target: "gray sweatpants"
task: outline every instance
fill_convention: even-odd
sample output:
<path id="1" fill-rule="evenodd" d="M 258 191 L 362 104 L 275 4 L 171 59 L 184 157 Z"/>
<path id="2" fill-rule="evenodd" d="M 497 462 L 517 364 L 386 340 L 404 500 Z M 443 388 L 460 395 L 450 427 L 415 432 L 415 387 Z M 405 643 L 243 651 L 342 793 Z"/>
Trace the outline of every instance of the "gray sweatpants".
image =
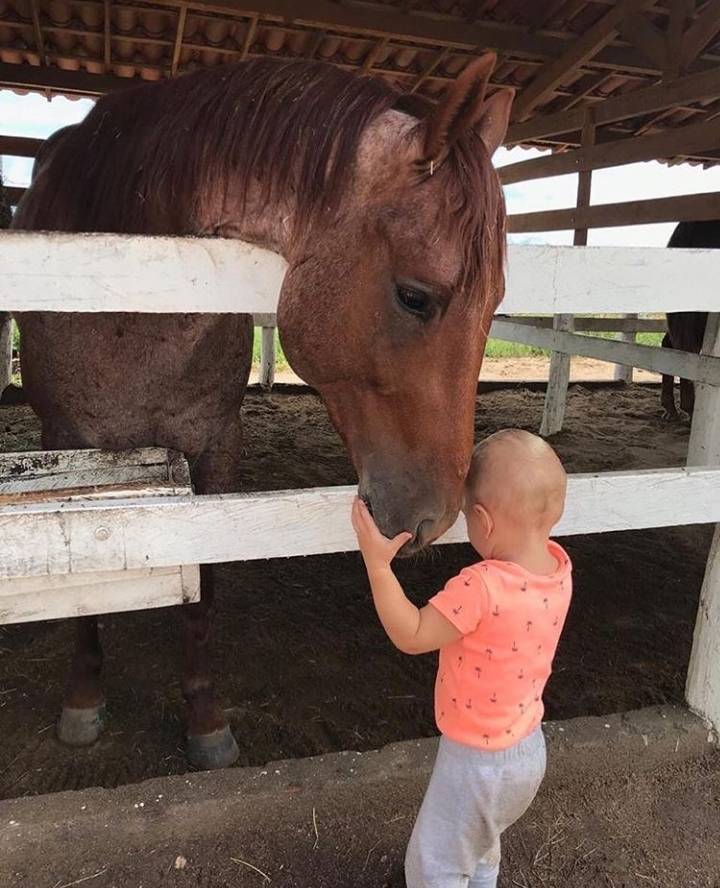
<path id="1" fill-rule="evenodd" d="M 508 749 L 494 752 L 478 749 L 441 737 L 434 769 L 409 842 L 405 862 L 407 888 L 495 888 L 500 864 L 500 835 L 523 814 L 535 797 L 545 773 L 546 751 L 542 730 L 539 726 L 532 734 Z"/>

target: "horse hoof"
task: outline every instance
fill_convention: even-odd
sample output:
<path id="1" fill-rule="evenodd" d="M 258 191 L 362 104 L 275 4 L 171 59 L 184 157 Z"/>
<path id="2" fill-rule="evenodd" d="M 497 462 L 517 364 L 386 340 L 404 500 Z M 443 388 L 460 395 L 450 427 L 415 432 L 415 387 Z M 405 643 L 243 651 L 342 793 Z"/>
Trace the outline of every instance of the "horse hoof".
<path id="1" fill-rule="evenodd" d="M 235 763 L 239 756 L 239 748 L 228 725 L 209 734 L 199 735 L 188 735 L 187 740 L 187 753 L 188 759 L 193 766 L 200 770 L 210 770 L 228 767 Z"/>
<path id="2" fill-rule="evenodd" d="M 664 422 L 671 423 L 678 422 L 680 418 L 676 410 L 663 409 L 662 415 L 662 419 Z"/>
<path id="3" fill-rule="evenodd" d="M 63 707 L 57 726 L 57 737 L 64 744 L 75 747 L 82 747 L 91 745 L 97 740 L 104 726 L 105 714 L 105 704 L 103 703 L 95 707 L 81 708 Z"/>

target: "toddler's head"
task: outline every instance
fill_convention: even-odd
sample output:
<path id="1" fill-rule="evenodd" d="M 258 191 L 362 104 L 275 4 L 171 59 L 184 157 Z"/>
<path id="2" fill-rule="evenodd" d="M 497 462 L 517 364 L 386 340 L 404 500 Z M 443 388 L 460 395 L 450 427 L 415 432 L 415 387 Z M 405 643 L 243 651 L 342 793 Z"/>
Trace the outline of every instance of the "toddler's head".
<path id="1" fill-rule="evenodd" d="M 485 558 L 498 557 L 498 553 L 512 552 L 532 541 L 546 540 L 563 513 L 566 488 L 566 474 L 554 450 L 541 438 L 523 430 L 509 429 L 493 434 L 475 447 L 467 477 L 464 508 L 471 544 Z"/>

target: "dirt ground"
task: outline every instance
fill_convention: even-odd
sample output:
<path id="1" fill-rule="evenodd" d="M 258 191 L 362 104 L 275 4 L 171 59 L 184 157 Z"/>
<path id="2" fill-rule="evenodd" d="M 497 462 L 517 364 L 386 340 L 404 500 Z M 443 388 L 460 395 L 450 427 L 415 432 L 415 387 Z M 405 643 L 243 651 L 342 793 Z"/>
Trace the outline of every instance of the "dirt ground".
<path id="1" fill-rule="evenodd" d="M 4 888 L 65 888 L 81 884 L 109 888 L 401 888 L 404 850 L 429 774 L 436 744 L 428 740 L 397 744 L 377 752 L 275 762 L 267 766 L 157 779 L 109 790 L 90 790 L 0 801 L 0 885 Z M 684 712 L 662 706 L 621 717 L 586 718 L 547 725 L 549 770 L 536 802 L 504 838 L 500 888 L 718 888 L 720 869 L 720 755 L 708 752 L 706 729 Z"/>
<path id="2" fill-rule="evenodd" d="M 395 651 L 384 636 L 374 614 L 358 554 L 219 565 L 218 611 L 214 631 L 214 656 L 219 692 L 241 746 L 240 766 L 343 749 L 371 749 L 396 740 L 433 735 L 431 694 L 435 657 L 409 658 Z M 108 716 L 107 731 L 95 748 L 79 753 L 58 747 L 53 735 L 74 633 L 69 621 L 9 626 L 0 631 L 0 798 L 100 785 L 113 786 L 186 770 L 182 747 L 183 708 L 178 683 L 180 644 L 177 614 L 171 610 L 102 617 Z M 681 701 L 709 535 L 706 526 L 566 538 L 575 566 L 575 598 L 546 696 L 548 717 L 556 719 L 627 710 L 656 703 Z M 553 442 L 570 471 L 598 471 L 682 464 L 688 440 L 688 426 L 663 424 L 659 415 L 657 388 L 636 386 L 626 390 L 571 389 L 566 428 Z M 353 483 L 353 472 L 318 399 L 311 395 L 261 394 L 255 391 L 245 403 L 247 490 L 274 489 Z M 544 395 L 514 388 L 481 395 L 477 411 L 477 436 L 508 426 L 538 429 Z M 444 545 L 422 559 L 400 565 L 401 578 L 420 603 L 473 556 L 468 547 Z M 0 407 L 0 451 L 38 448 L 38 424 L 27 407 Z"/>

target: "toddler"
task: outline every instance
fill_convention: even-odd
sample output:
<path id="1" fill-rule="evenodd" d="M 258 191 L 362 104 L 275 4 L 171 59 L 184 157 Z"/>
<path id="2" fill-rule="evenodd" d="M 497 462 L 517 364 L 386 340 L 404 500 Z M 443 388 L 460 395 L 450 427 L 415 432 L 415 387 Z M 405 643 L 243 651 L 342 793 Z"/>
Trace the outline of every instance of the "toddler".
<path id="1" fill-rule="evenodd" d="M 409 601 L 391 569 L 392 559 L 412 535 L 406 532 L 390 540 L 381 535 L 364 503 L 355 499 L 352 519 L 371 585 L 376 611 L 391 641 L 404 653 L 419 654 L 439 649 L 439 665 L 435 687 L 435 718 L 441 737 L 433 773 L 407 849 L 405 864 L 407 888 L 495 888 L 499 871 L 501 834 L 527 810 L 538 790 L 545 772 L 545 744 L 541 726 L 543 711 L 542 696 L 571 599 L 571 564 L 565 551 L 548 536 L 565 508 L 566 474 L 551 446 L 536 436 L 520 430 L 504 430 L 476 446 L 467 478 L 464 511 L 471 544 L 484 560 L 464 569 L 421 609 Z"/>

